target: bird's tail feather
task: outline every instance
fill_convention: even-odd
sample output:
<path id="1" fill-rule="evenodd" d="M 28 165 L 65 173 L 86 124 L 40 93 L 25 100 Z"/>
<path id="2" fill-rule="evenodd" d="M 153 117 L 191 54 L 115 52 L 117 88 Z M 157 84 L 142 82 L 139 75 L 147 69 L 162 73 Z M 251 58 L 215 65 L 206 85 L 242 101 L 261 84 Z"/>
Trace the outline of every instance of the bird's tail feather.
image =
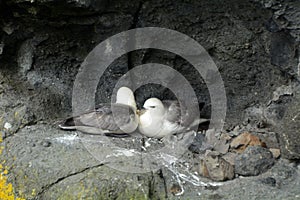
<path id="1" fill-rule="evenodd" d="M 194 121 L 190 126 L 191 127 L 198 126 L 200 124 L 207 122 L 209 122 L 209 119 L 199 118 L 195 120 Z"/>
<path id="2" fill-rule="evenodd" d="M 75 130 L 76 128 L 75 122 L 73 117 L 69 118 L 64 121 L 58 125 L 61 129 L 68 130 Z"/>

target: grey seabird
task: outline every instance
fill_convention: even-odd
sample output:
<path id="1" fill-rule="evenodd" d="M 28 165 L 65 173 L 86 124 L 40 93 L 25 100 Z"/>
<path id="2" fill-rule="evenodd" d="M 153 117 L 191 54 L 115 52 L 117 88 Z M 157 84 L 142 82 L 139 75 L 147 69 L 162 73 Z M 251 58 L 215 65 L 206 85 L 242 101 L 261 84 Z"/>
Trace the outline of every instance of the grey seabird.
<path id="1" fill-rule="evenodd" d="M 69 118 L 59 125 L 60 128 L 66 130 L 78 130 L 85 133 L 93 134 L 118 135 L 122 136 L 135 131 L 138 125 L 138 120 L 137 109 L 135 100 L 133 92 L 129 88 L 125 87 L 121 87 L 117 92 L 116 103 L 103 103 L 99 105 L 93 110 L 74 117 Z"/>
<path id="2" fill-rule="evenodd" d="M 189 115 L 187 112 L 181 113 L 180 105 L 178 101 L 162 101 L 157 98 L 151 98 L 146 100 L 143 106 L 145 110 L 141 111 L 138 128 L 141 134 L 149 137 L 160 138 L 171 135 L 176 134 L 183 133 L 190 130 L 190 128 L 200 124 L 209 120 L 205 119 L 201 119 L 200 117 L 196 117 L 191 120 Z"/>

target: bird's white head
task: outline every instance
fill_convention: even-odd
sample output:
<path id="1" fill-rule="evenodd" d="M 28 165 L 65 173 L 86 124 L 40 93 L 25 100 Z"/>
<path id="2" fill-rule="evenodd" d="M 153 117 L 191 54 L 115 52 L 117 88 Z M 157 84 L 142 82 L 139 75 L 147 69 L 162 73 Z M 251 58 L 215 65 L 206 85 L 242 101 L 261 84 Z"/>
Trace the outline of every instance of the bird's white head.
<path id="1" fill-rule="evenodd" d="M 135 98 L 133 92 L 130 88 L 126 87 L 122 87 L 117 91 L 116 102 L 117 103 L 118 103 L 131 106 L 132 107 L 135 109 L 137 109 L 136 106 Z"/>
<path id="2" fill-rule="evenodd" d="M 165 111 L 164 106 L 162 102 L 162 101 L 157 98 L 151 98 L 147 100 L 146 100 L 143 106 L 143 108 L 152 113 L 156 113 L 156 114 L 160 115 L 164 114 Z"/>

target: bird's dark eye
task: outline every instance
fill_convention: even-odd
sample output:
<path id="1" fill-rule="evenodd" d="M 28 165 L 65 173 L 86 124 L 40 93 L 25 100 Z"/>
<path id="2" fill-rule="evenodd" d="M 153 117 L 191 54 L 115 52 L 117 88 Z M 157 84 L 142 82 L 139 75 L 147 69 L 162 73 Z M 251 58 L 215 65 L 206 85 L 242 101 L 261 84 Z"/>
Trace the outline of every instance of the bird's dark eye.
<path id="1" fill-rule="evenodd" d="M 155 106 L 150 106 L 150 108 L 155 108 Z"/>

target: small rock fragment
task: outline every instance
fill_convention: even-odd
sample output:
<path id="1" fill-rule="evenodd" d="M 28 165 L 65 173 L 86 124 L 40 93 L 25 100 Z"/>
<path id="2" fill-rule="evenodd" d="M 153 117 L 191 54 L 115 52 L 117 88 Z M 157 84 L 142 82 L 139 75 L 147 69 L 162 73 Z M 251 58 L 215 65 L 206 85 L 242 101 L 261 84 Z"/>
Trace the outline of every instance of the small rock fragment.
<path id="1" fill-rule="evenodd" d="M 205 177 L 209 178 L 213 180 L 220 181 L 229 180 L 234 178 L 234 167 L 229 163 L 225 160 L 219 156 L 213 155 L 208 155 L 204 155 L 206 156 L 200 160 L 199 173 L 200 174 Z"/>
<path id="2" fill-rule="evenodd" d="M 276 179 L 275 179 L 272 177 L 266 177 L 268 178 L 261 179 L 260 182 L 267 185 L 274 187 L 276 186 Z"/>
<path id="3" fill-rule="evenodd" d="M 12 125 L 10 123 L 6 122 L 4 125 L 4 128 L 8 130 L 12 128 Z"/>
<path id="4" fill-rule="evenodd" d="M 4 44 L 2 43 L 0 43 L 0 56 L 3 52 Z"/>
<path id="5" fill-rule="evenodd" d="M 266 171 L 274 164 L 274 159 L 272 154 L 268 149 L 258 146 L 249 146 L 242 154 L 237 156 L 235 159 L 235 172 L 240 175 L 249 176 L 254 176 L 262 173 Z"/>
<path id="6" fill-rule="evenodd" d="M 239 125 L 235 127 L 232 131 L 228 133 L 230 136 L 238 136 L 240 134 L 241 128 Z"/>
<path id="7" fill-rule="evenodd" d="M 259 133 L 255 134 L 261 139 L 261 141 L 265 143 L 268 148 L 280 148 L 278 138 L 277 140 L 277 136 L 275 132 L 267 132 L 263 133 Z"/>
<path id="8" fill-rule="evenodd" d="M 221 141 L 222 140 L 228 141 L 231 140 L 232 137 L 231 137 L 229 133 L 222 133 L 220 137 Z"/>
<path id="9" fill-rule="evenodd" d="M 273 97 L 271 101 L 275 102 L 279 100 L 281 96 L 288 95 L 289 95 L 289 96 L 293 94 L 293 89 L 291 85 L 283 85 L 279 87 L 273 92 Z"/>
<path id="10" fill-rule="evenodd" d="M 228 135 L 230 134 L 224 133 L 223 132 L 220 136 L 219 140 L 215 143 L 214 148 L 214 150 L 220 152 L 222 154 L 226 154 L 228 152 L 229 148 L 229 144 L 226 142 L 228 141 L 232 138 Z"/>
<path id="11" fill-rule="evenodd" d="M 222 154 L 226 154 L 228 152 L 229 148 L 229 144 L 227 144 L 227 140 L 228 141 L 230 136 L 222 133 L 216 133 L 214 129 L 210 129 L 206 131 L 206 143 L 213 147 L 213 150 L 218 152 Z"/>
<path id="12" fill-rule="evenodd" d="M 229 144 L 226 144 L 226 140 L 218 140 L 220 141 L 216 142 L 213 149 L 218 152 L 222 154 L 226 154 L 228 152 L 229 148 Z"/>
<path id="13" fill-rule="evenodd" d="M 181 185 L 175 184 L 174 183 L 170 189 L 170 191 L 173 195 L 177 195 L 181 193 L 182 192 L 182 188 L 179 186 Z"/>
<path id="14" fill-rule="evenodd" d="M 226 154 L 222 156 L 222 158 L 232 165 L 234 166 L 236 164 L 234 162 L 236 157 L 238 154 L 230 152 L 226 153 Z"/>
<path id="15" fill-rule="evenodd" d="M 244 152 L 247 147 L 250 146 L 265 146 L 265 144 L 256 136 L 252 134 L 245 132 L 238 136 L 239 137 L 234 138 L 230 145 L 236 152 L 240 153 Z"/>
<path id="16" fill-rule="evenodd" d="M 272 154 L 275 159 L 279 158 L 281 153 L 280 150 L 281 149 L 272 148 L 268 149 L 270 150 Z"/>
<path id="17" fill-rule="evenodd" d="M 31 109 L 26 106 L 20 106 L 22 107 L 17 107 L 10 112 L 7 112 L 4 116 L 5 119 L 11 123 L 6 123 L 5 122 L 4 127 L 7 131 L 7 134 L 10 135 L 16 133 L 19 129 L 24 127 L 27 125 L 29 125 L 34 124 L 35 120 L 35 117 Z"/>
<path id="18" fill-rule="evenodd" d="M 41 144 L 43 147 L 50 147 L 51 146 L 51 142 L 49 141 L 42 141 Z"/>
<path id="19" fill-rule="evenodd" d="M 201 154 L 199 153 L 204 153 L 206 149 L 205 147 L 204 149 L 203 143 L 205 139 L 205 135 L 201 133 L 197 133 L 195 137 L 193 142 L 192 143 L 189 147 L 189 150 L 194 153 Z"/>

